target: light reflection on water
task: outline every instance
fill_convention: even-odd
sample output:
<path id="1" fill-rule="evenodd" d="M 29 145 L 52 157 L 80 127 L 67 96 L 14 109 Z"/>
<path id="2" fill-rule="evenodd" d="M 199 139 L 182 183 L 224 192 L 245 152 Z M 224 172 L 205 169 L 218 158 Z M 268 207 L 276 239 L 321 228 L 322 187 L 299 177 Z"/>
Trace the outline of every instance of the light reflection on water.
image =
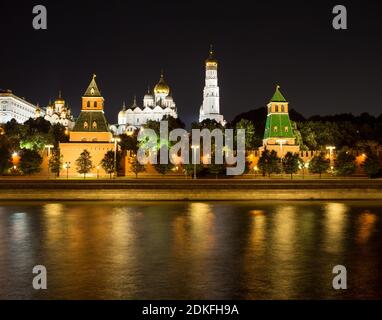
<path id="1" fill-rule="evenodd" d="M 199 202 L 153 203 L 78 203 L 3 203 L 0 207 L 0 298 L 129 299 L 232 299 L 355 298 L 382 298 L 381 252 L 382 246 L 382 203 L 372 202 L 243 202 L 203 203 Z M 33 265 L 44 264 L 48 271 L 48 290 L 44 292 L 33 291 L 31 287 Z M 333 265 L 344 264 L 348 270 L 348 290 L 344 292 L 334 291 L 331 287 Z"/>

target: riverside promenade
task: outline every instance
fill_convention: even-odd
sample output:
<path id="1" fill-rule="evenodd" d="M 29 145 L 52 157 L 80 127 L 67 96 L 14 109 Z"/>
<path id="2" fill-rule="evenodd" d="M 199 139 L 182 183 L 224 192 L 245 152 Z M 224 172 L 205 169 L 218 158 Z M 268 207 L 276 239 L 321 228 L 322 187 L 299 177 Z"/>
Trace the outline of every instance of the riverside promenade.
<path id="1" fill-rule="evenodd" d="M 130 179 L 122 178 L 107 180 L 98 180 L 94 179 L 84 180 L 43 179 L 5 178 L 0 180 L 0 201 L 28 201 L 32 200 L 45 201 L 104 201 L 109 200 L 126 201 L 225 201 L 240 200 L 244 201 L 261 200 L 382 200 L 382 180 L 358 179 L 313 179 L 309 180 L 265 179 L 168 179 L 164 178 L 150 179 Z"/>

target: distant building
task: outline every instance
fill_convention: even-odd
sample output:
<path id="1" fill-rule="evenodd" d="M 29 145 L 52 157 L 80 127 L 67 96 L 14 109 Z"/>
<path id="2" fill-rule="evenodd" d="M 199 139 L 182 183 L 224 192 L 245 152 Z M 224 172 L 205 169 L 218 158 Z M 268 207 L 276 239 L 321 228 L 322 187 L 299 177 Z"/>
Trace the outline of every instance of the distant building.
<path id="1" fill-rule="evenodd" d="M 161 121 L 164 116 L 170 116 L 176 118 L 178 117 L 177 112 L 176 105 L 170 92 L 170 88 L 166 82 L 165 82 L 163 73 L 162 73 L 159 81 L 154 88 L 153 93 L 151 93 L 149 89 L 143 100 L 143 106 L 139 106 L 135 97 L 132 105 L 127 108 L 124 103 L 121 110 L 118 115 L 118 125 L 111 126 L 111 130 L 116 133 L 121 134 L 133 131 L 141 127 L 150 120 L 157 121 Z"/>
<path id="2" fill-rule="evenodd" d="M 45 112 L 35 105 L 29 102 L 22 98 L 16 96 L 9 90 L 4 91 L 0 91 L 0 123 L 5 123 L 11 120 L 11 119 L 15 119 L 18 123 L 23 123 L 31 118 L 34 118 L 37 111 L 40 109 L 39 113 L 43 116 Z"/>
<path id="3" fill-rule="evenodd" d="M 112 134 L 109 129 L 109 125 L 104 114 L 104 99 L 99 90 L 95 80 L 96 76 L 94 75 L 87 89 L 82 98 L 82 108 L 79 116 L 75 123 L 74 128 L 69 132 L 69 143 L 60 143 L 60 149 L 64 165 L 67 169 L 70 176 L 81 176 L 76 170 L 76 161 L 85 149 L 90 153 L 92 163 L 94 167 L 87 176 L 95 176 L 98 174 L 102 176 L 107 174 L 99 164 L 107 152 L 114 150 L 114 143 L 112 143 Z"/>
<path id="4" fill-rule="evenodd" d="M 277 86 L 274 94 L 267 106 L 268 115 L 267 116 L 264 134 L 263 145 L 262 150 L 275 150 L 279 157 L 283 157 L 287 152 L 298 153 L 300 150 L 300 146 L 296 142 L 296 137 L 295 137 L 289 116 L 289 108 L 288 103 L 280 91 L 280 87 Z"/>
<path id="5" fill-rule="evenodd" d="M 52 124 L 56 124 L 58 123 L 71 130 L 74 126 L 74 119 L 70 107 L 66 104 L 64 99 L 61 96 L 61 92 L 59 92 L 59 96 L 53 103 L 49 102 L 48 106 L 46 107 L 45 114 L 44 118 Z M 37 110 L 35 117 L 41 116 L 39 110 Z"/>
<path id="6" fill-rule="evenodd" d="M 213 50 L 211 46 L 209 56 L 205 62 L 206 73 L 205 78 L 205 85 L 203 93 L 203 103 L 200 108 L 199 123 L 207 119 L 214 120 L 220 124 L 225 125 L 224 117 L 220 113 L 220 97 L 219 92 L 217 71 L 218 67 L 218 63 L 214 56 Z"/>

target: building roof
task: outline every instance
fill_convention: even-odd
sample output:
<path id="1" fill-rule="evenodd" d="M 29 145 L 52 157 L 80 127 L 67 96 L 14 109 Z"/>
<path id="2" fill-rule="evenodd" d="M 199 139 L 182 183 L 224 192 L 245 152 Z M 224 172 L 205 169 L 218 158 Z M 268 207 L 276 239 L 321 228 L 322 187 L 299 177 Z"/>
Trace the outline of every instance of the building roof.
<path id="1" fill-rule="evenodd" d="M 78 118 L 72 131 L 77 132 L 109 132 L 109 126 L 107 121 L 102 111 L 81 111 L 81 112 Z M 96 126 L 94 129 L 93 126 L 94 120 L 96 122 Z M 85 122 L 87 122 L 87 127 L 85 126 Z"/>
<path id="2" fill-rule="evenodd" d="M 272 113 L 267 116 L 265 129 L 264 134 L 264 139 L 271 138 L 295 138 L 291 124 L 291 122 L 288 114 L 282 113 Z"/>
<path id="3" fill-rule="evenodd" d="M 271 97 L 271 102 L 287 102 L 285 98 L 282 94 L 279 89 L 280 89 L 280 86 L 278 85 L 277 84 L 275 92 L 272 98 Z"/>
<path id="4" fill-rule="evenodd" d="M 98 88 L 97 84 L 95 80 L 96 76 L 94 73 L 91 81 L 85 93 L 84 92 L 84 97 L 101 97 L 101 93 Z"/>

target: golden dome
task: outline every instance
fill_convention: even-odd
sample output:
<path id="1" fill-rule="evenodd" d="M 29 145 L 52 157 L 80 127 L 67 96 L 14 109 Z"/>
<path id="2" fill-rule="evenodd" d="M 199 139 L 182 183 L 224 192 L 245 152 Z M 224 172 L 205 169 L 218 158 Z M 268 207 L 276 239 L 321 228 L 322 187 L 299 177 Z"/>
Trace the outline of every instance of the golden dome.
<path id="1" fill-rule="evenodd" d="M 154 93 L 157 94 L 164 94 L 168 95 L 170 91 L 170 89 L 168 85 L 166 83 L 163 76 L 163 73 L 162 73 L 159 81 L 155 87 L 154 88 Z"/>
<path id="2" fill-rule="evenodd" d="M 206 60 L 206 66 L 210 66 L 217 67 L 218 63 L 214 56 L 214 54 L 213 50 L 212 45 L 210 47 L 209 56 Z"/>

